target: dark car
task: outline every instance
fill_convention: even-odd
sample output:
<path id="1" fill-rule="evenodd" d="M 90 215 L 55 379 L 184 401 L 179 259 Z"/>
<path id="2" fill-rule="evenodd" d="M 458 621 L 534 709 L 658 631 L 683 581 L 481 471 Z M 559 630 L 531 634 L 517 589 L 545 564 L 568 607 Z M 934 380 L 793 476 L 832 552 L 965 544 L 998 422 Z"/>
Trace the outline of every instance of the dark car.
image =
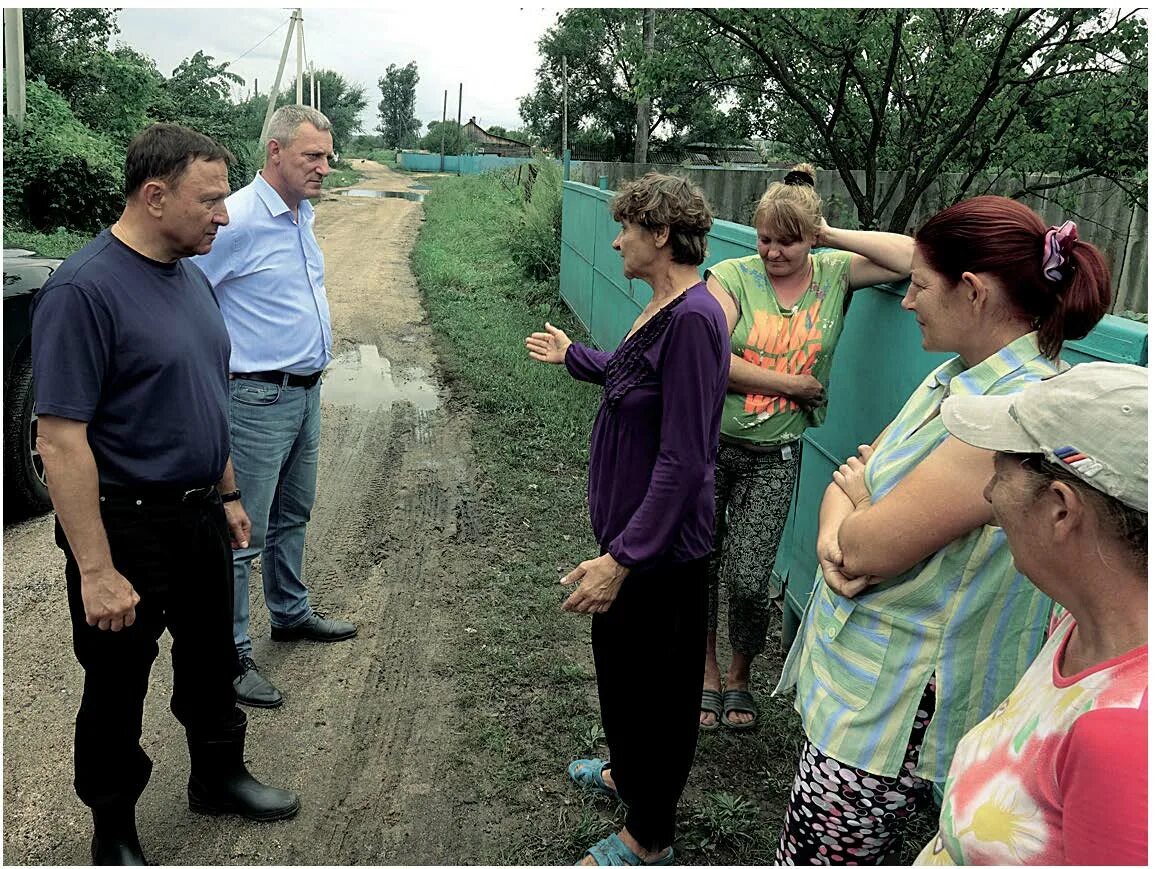
<path id="1" fill-rule="evenodd" d="M 3 254 L 4 406 L 4 498 L 6 510 L 22 515 L 41 513 L 52 507 L 44 477 L 44 466 L 36 446 L 37 423 L 34 411 L 30 337 L 31 327 L 30 309 L 34 297 L 62 260 L 41 257 L 30 251 L 17 249 L 5 249 Z"/>

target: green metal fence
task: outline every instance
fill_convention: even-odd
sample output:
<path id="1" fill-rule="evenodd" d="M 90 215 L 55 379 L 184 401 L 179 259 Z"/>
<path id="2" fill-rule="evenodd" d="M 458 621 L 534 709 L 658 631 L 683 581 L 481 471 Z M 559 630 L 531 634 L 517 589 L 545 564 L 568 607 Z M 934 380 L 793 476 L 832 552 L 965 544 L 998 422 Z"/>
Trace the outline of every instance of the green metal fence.
<path id="1" fill-rule="evenodd" d="M 922 378 L 949 355 L 924 352 L 915 319 L 899 306 L 906 284 L 865 288 L 854 295 L 831 371 L 827 423 L 805 434 L 800 487 L 773 570 L 790 606 L 785 608 L 784 635 L 789 642 L 813 584 L 817 563 L 814 550 L 820 501 L 834 469 L 862 443 L 870 443 L 894 415 Z M 615 348 L 652 295 L 648 284 L 623 278 L 620 257 L 610 246 L 618 231 L 606 205 L 614 193 L 568 180 L 564 182 L 560 280 L 562 297 L 601 348 Z M 1095 359 L 1147 365 L 1147 325 L 1108 315 L 1086 339 L 1068 344 L 1062 356 L 1072 364 Z M 754 229 L 726 221 L 716 221 L 710 235 L 706 268 L 722 260 L 755 252 Z"/>

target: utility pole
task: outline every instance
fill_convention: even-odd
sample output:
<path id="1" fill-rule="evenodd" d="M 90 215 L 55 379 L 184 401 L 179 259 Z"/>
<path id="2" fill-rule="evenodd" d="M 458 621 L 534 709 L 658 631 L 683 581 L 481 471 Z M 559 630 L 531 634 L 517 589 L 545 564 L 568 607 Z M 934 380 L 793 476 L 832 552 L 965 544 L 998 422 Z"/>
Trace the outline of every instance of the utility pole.
<path id="1" fill-rule="evenodd" d="M 291 18 L 273 87 L 270 92 L 266 114 L 261 133 L 261 145 L 264 150 L 267 143 L 267 134 L 270 121 L 276 107 L 276 102 L 281 84 L 282 78 L 294 32 L 297 23 L 300 10 L 294 10 Z"/>
<path id="2" fill-rule="evenodd" d="M 568 130 L 568 105 L 567 101 L 568 97 L 567 76 L 567 57 L 563 54 L 562 63 L 562 150 L 564 154 L 568 147 L 567 128 Z"/>
<path id="3" fill-rule="evenodd" d="M 448 89 L 445 89 L 443 99 L 443 116 L 441 132 L 441 146 L 439 171 L 444 173 L 445 163 L 445 143 L 446 119 L 448 100 Z"/>
<path id="4" fill-rule="evenodd" d="M 316 84 L 314 66 L 311 61 L 309 66 L 310 84 L 310 106 L 316 109 L 318 108 L 316 97 Z"/>
<path id="5" fill-rule="evenodd" d="M 6 106 L 6 116 L 19 125 L 23 122 L 26 111 L 25 57 L 22 8 L 5 8 L 3 12 L 4 20 L 5 86 Z"/>
<path id="6" fill-rule="evenodd" d="M 319 79 L 316 83 L 316 95 L 315 108 L 319 111 L 321 111 L 321 87 L 322 83 Z"/>
<path id="7" fill-rule="evenodd" d="M 634 159 L 634 163 L 646 163 L 648 154 L 648 145 L 650 129 L 652 102 L 649 93 L 639 93 L 638 98 L 636 116 L 636 137 Z M 649 8 L 644 11 L 644 65 L 650 61 L 654 53 L 656 9 Z"/>
<path id="8" fill-rule="evenodd" d="M 456 131 L 458 146 L 458 171 L 457 173 L 460 177 L 461 173 L 462 151 L 461 119 L 462 105 L 463 83 L 459 83 L 459 101 L 457 121 L 457 133 Z"/>
<path id="9" fill-rule="evenodd" d="M 301 17 L 301 10 L 299 7 L 295 12 L 297 19 L 297 70 L 296 93 L 296 103 L 299 105 L 303 104 L 303 73 L 304 55 L 303 32 L 303 21 Z"/>

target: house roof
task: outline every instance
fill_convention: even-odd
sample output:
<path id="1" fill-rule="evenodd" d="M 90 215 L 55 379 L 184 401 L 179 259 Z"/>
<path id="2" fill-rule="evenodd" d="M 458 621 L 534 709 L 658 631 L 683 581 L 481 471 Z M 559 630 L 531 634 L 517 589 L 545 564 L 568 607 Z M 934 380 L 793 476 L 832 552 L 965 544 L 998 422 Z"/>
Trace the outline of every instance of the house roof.
<path id="1" fill-rule="evenodd" d="M 491 144 L 496 144 L 516 146 L 524 148 L 528 147 L 527 143 L 495 135 L 488 132 L 477 124 L 475 117 L 471 117 L 465 126 L 463 127 L 468 137 L 476 141 Z"/>

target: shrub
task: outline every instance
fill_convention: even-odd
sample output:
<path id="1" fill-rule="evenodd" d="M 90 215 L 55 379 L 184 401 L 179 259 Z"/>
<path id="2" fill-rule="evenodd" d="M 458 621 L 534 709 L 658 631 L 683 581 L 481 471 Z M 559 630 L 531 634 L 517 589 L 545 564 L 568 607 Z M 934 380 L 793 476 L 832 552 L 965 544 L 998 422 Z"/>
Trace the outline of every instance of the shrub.
<path id="1" fill-rule="evenodd" d="M 91 131 L 78 120 L 63 98 L 40 82 L 32 81 L 27 85 L 27 113 L 23 124 L 8 123 L 4 125 L 4 205 L 6 222 L 43 230 L 59 227 L 89 232 L 96 231 L 115 220 L 123 206 L 123 153 L 109 137 Z"/>

